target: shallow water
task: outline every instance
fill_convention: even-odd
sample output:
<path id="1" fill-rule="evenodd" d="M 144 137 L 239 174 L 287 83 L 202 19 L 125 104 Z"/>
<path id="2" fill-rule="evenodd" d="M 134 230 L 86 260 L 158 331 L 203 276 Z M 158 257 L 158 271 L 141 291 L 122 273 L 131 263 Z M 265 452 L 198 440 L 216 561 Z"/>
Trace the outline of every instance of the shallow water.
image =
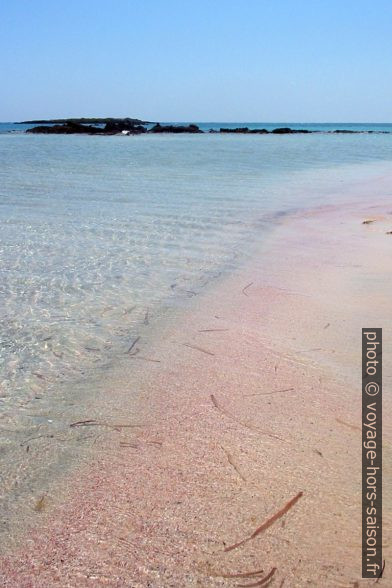
<path id="1" fill-rule="evenodd" d="M 230 267 L 249 251 L 249 242 L 263 235 L 266 219 L 282 211 L 333 201 L 333 192 L 341 184 L 379 173 L 381 162 L 392 159 L 392 139 L 387 135 L 367 136 L 247 137 L 200 136 L 92 137 L 2 135 L 0 139 L 1 172 L 0 226 L 1 242 L 0 290 L 1 326 L 1 410 L 3 415 L 18 421 L 18 407 L 52 394 L 62 386 L 125 350 L 137 330 L 137 325 L 169 298 L 193 295 L 210 276 Z M 371 167 L 357 165 L 365 162 L 379 162 Z"/>
<path id="2" fill-rule="evenodd" d="M 392 135 L 231 136 L 203 135 L 122 137 L 58 136 L 36 136 L 0 134 L 0 400 L 2 469 L 6 483 L 1 489 L 3 499 L 22 492 L 23 482 L 35 489 L 35 480 L 47 478 L 56 451 L 69 461 L 75 452 L 75 445 L 61 446 L 37 452 L 31 465 L 24 453 L 29 439 L 52 438 L 55 431 L 66 435 L 76 398 L 82 414 L 84 399 L 93 390 L 97 395 L 103 371 L 119 362 L 140 332 L 169 305 L 176 307 L 199 293 L 214 277 L 231 270 L 251 255 L 254 247 L 268 237 L 269 229 L 282 213 L 306 207 L 333 204 L 351 196 L 369 198 L 365 183 L 392 170 Z"/>

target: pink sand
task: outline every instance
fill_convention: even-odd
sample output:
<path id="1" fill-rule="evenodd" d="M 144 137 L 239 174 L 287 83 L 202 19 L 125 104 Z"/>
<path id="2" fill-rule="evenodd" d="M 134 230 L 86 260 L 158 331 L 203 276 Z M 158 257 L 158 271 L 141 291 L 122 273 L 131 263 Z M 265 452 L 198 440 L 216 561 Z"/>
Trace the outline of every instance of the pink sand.
<path id="1" fill-rule="evenodd" d="M 81 463 L 59 488 L 50 487 L 43 511 L 36 513 L 36 527 L 0 560 L 0 584 L 5 587 L 105 586 L 132 587 L 236 586 L 255 582 L 262 577 L 224 578 L 227 574 L 276 569 L 270 585 L 280 587 L 341 587 L 370 586 L 373 582 L 361 580 L 361 434 L 360 347 L 362 326 L 383 326 L 385 388 L 391 377 L 391 282 L 389 275 L 392 244 L 392 216 L 387 207 L 326 208 L 284 219 L 253 261 L 197 298 L 192 309 L 163 327 L 158 338 L 129 362 L 99 412 L 101 422 L 118 425 L 133 424 L 138 427 L 102 428 L 87 465 Z M 388 563 L 391 541 L 391 497 L 387 493 L 391 472 L 391 400 L 386 389 L 384 404 L 384 481 L 384 556 Z M 224 548 L 245 538 L 301 491 L 303 495 L 289 511 L 261 534 L 234 550 L 225 553 Z M 379 585 L 392 585 L 388 564 Z M 361 224 L 368 216 L 377 219 L 372 225 Z"/>

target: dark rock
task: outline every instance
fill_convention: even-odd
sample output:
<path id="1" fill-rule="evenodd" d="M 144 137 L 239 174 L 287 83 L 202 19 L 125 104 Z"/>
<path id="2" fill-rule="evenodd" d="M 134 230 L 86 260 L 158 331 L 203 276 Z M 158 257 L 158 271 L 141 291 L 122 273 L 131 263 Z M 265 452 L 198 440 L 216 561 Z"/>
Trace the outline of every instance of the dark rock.
<path id="1" fill-rule="evenodd" d="M 274 134 L 288 134 L 293 133 L 293 130 L 291 128 L 285 127 L 281 127 L 283 128 L 276 128 L 271 131 Z"/>
<path id="2" fill-rule="evenodd" d="M 146 132 L 145 126 L 135 125 L 131 119 L 120 121 L 122 122 L 111 121 L 106 124 L 104 128 L 72 122 L 68 122 L 61 125 L 52 125 L 38 126 L 27 130 L 26 133 L 41 134 L 89 134 L 112 135 L 121 133 L 125 131 L 130 134 L 140 134 Z"/>
<path id="3" fill-rule="evenodd" d="M 72 122 L 70 122 L 62 125 L 40 126 L 34 127 L 26 131 L 27 133 L 40 134 L 97 134 L 102 132 L 102 129 L 95 127 Z"/>
<path id="4" fill-rule="evenodd" d="M 191 124 L 187 126 L 175 125 L 162 125 L 158 123 L 148 132 L 155 133 L 203 133 L 196 124 Z"/>
<path id="5" fill-rule="evenodd" d="M 136 125 L 131 121 L 124 121 L 118 122 L 112 121 L 107 123 L 102 131 L 105 134 L 117 134 L 126 131 L 130 134 L 140 134 L 146 132 L 146 128 L 141 125 Z"/>
<path id="6" fill-rule="evenodd" d="M 220 133 L 247 133 L 249 132 L 249 128 L 247 127 L 239 127 L 237 128 L 220 128 Z"/>
<path id="7" fill-rule="evenodd" d="M 288 127 L 283 127 L 281 128 L 277 128 L 271 131 L 274 134 L 286 134 L 305 133 L 311 133 L 312 131 L 304 129 L 292 129 Z"/>
<path id="8" fill-rule="evenodd" d="M 249 134 L 268 134 L 268 131 L 265 129 L 250 129 L 247 127 L 240 127 L 236 128 L 220 128 L 220 133 L 230 133 Z"/>

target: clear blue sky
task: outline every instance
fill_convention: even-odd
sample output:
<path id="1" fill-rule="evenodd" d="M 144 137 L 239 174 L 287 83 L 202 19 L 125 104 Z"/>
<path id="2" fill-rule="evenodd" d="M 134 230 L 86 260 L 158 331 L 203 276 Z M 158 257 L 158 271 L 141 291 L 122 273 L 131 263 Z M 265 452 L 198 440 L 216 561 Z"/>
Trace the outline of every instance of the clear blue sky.
<path id="1" fill-rule="evenodd" d="M 128 115 L 152 120 L 173 121 L 313 121 L 392 122 L 392 0 L 2 0 L 0 7 L 0 120 L 7 121 L 44 117 Z"/>

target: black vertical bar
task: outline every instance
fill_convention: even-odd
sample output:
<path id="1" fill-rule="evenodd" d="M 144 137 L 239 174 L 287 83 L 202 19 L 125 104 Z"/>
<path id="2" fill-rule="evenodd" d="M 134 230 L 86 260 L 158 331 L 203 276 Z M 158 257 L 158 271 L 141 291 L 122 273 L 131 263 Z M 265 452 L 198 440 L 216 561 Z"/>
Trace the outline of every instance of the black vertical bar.
<path id="1" fill-rule="evenodd" d="M 382 572 L 382 328 L 364 329 L 362 331 L 362 578 L 379 578 Z"/>

